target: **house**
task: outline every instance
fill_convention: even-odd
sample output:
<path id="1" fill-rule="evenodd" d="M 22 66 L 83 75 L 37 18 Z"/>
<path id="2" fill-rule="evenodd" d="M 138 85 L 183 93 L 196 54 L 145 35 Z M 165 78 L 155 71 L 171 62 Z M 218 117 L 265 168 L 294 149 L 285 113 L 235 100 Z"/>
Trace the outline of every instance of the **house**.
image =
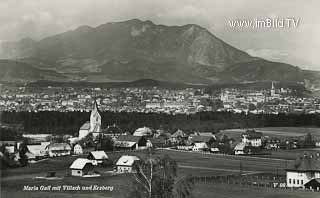
<path id="1" fill-rule="evenodd" d="M 69 155 L 71 154 L 71 150 L 72 150 L 70 145 L 66 143 L 52 143 L 48 145 L 47 145 L 45 149 L 48 154 L 50 157 L 63 156 Z"/>
<path id="2" fill-rule="evenodd" d="M 204 142 L 197 142 L 193 144 L 192 150 L 195 151 L 204 151 L 208 150 L 208 147 L 206 143 Z"/>
<path id="3" fill-rule="evenodd" d="M 93 170 L 93 166 L 92 161 L 84 158 L 79 158 L 75 160 L 70 167 L 71 171 L 71 175 L 74 176 L 82 176 L 86 175 L 91 171 Z"/>
<path id="4" fill-rule="evenodd" d="M 238 155 L 251 154 L 250 148 L 249 150 L 248 148 L 248 144 L 244 142 L 241 142 L 237 144 L 236 145 L 234 149 L 235 155 Z"/>
<path id="5" fill-rule="evenodd" d="M 155 138 L 151 138 L 149 139 L 153 147 L 157 148 L 161 148 L 166 146 L 167 142 L 165 138 L 160 136 L 161 137 Z"/>
<path id="6" fill-rule="evenodd" d="M 308 182 L 305 184 L 304 183 L 304 188 L 309 189 L 311 189 L 319 191 L 320 189 L 320 178 L 315 178 L 313 179 L 312 179 Z"/>
<path id="7" fill-rule="evenodd" d="M 170 138 L 170 142 L 174 144 L 180 144 L 187 140 L 188 139 L 188 135 L 183 132 L 183 131 L 179 129 L 174 133 L 172 134 Z"/>
<path id="8" fill-rule="evenodd" d="M 319 136 L 315 136 L 314 135 L 313 140 L 315 144 L 315 147 L 320 147 L 320 137 Z"/>
<path id="9" fill-rule="evenodd" d="M 254 130 L 247 130 L 247 131 L 241 134 L 242 142 L 245 143 L 246 143 L 252 146 L 253 147 L 261 147 L 262 145 L 262 138 L 263 134 L 261 132 L 257 132 Z"/>
<path id="10" fill-rule="evenodd" d="M 91 160 L 92 161 L 94 165 L 100 165 L 107 161 L 108 159 L 108 158 L 107 154 L 103 151 L 91 151 L 88 156 L 87 159 Z"/>
<path id="11" fill-rule="evenodd" d="M 295 163 L 290 167 L 286 170 L 286 177 L 287 177 L 286 181 L 287 187 L 302 187 L 313 179 L 319 179 L 320 177 L 320 153 L 315 153 L 317 154 L 305 154 L 296 159 Z"/>
<path id="12" fill-rule="evenodd" d="M 29 156 L 27 157 L 31 157 L 29 159 L 33 158 L 34 157 L 35 159 L 39 159 L 47 157 L 48 153 L 47 154 L 46 147 L 51 143 L 49 142 L 41 142 L 41 144 L 39 145 L 27 145 L 28 153 Z"/>
<path id="13" fill-rule="evenodd" d="M 109 137 L 115 138 L 119 137 L 121 135 L 126 135 L 126 133 L 121 130 L 116 124 L 112 124 L 114 125 L 109 125 L 107 128 L 103 129 L 102 128 L 102 133 L 106 136 L 111 136 Z"/>
<path id="14" fill-rule="evenodd" d="M 116 171 L 119 173 L 133 173 L 137 170 L 135 170 L 135 165 L 139 159 L 138 157 L 134 156 L 132 156 L 124 155 L 120 157 L 116 163 Z"/>
<path id="15" fill-rule="evenodd" d="M 150 128 L 146 127 L 144 127 L 140 128 L 136 129 L 136 130 L 133 134 L 133 136 L 152 136 L 153 134 L 152 130 Z"/>
<path id="16" fill-rule="evenodd" d="M 83 154 L 83 148 L 82 147 L 79 143 L 77 144 L 73 147 L 73 152 L 75 155 L 79 155 Z"/>
<path id="17" fill-rule="evenodd" d="M 190 141 L 188 142 L 197 143 L 203 143 L 210 144 L 215 140 L 214 137 L 215 136 L 207 136 L 193 135 L 194 136 L 190 136 L 188 140 Z"/>
<path id="18" fill-rule="evenodd" d="M 122 135 L 118 137 L 114 143 L 115 148 L 117 149 L 124 150 L 132 150 L 140 148 L 138 147 L 140 146 L 145 147 L 146 145 L 146 141 L 145 137 L 140 136 L 126 135 Z"/>
<path id="19" fill-rule="evenodd" d="M 267 139 L 266 142 L 265 148 L 268 150 L 275 150 L 279 149 L 281 144 L 281 140 L 278 138 L 269 138 L 271 139 Z"/>

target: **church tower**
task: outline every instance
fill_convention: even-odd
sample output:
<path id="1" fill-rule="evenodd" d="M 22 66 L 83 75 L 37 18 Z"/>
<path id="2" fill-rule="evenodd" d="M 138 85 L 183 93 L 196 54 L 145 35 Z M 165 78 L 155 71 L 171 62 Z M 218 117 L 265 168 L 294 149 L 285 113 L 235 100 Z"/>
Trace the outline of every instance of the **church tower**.
<path id="1" fill-rule="evenodd" d="M 101 132 L 101 117 L 99 113 L 99 110 L 98 109 L 96 100 L 95 100 L 93 109 L 90 116 L 90 128 L 89 132 L 97 133 Z"/>
<path id="2" fill-rule="evenodd" d="M 275 96 L 276 92 L 274 85 L 274 82 L 272 81 L 271 94 L 271 96 Z"/>

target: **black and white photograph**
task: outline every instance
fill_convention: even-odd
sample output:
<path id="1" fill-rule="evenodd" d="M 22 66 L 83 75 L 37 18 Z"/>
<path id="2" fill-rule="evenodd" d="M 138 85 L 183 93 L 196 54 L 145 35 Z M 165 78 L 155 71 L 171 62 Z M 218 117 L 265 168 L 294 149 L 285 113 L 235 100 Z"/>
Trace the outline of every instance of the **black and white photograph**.
<path id="1" fill-rule="evenodd" d="M 0 0 L 0 198 L 9 198 L 215 198 L 320 198 L 320 1 L 315 0 L 72 0 Z"/>

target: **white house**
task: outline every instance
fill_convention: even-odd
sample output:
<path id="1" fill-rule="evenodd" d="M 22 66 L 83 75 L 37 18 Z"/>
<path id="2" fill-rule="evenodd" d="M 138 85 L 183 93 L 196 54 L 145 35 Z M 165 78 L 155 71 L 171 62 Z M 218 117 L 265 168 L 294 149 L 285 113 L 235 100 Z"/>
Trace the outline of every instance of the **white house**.
<path id="1" fill-rule="evenodd" d="M 73 153 L 76 155 L 80 155 L 83 154 L 83 149 L 81 145 L 80 144 L 76 144 L 73 149 Z"/>
<path id="2" fill-rule="evenodd" d="M 66 143 L 52 143 L 48 145 L 47 145 L 45 149 L 46 149 L 46 151 L 50 157 L 63 156 L 69 155 L 71 154 L 71 150 L 72 150 L 70 145 Z"/>
<path id="3" fill-rule="evenodd" d="M 316 154 L 305 155 L 298 158 L 295 162 L 293 166 L 287 169 L 286 170 L 286 181 L 287 187 L 302 187 L 311 180 L 320 178 L 320 154 L 316 152 Z"/>
<path id="4" fill-rule="evenodd" d="M 70 167 L 71 171 L 71 175 L 74 176 L 82 176 L 86 175 L 90 171 L 94 168 L 93 167 L 92 161 L 84 158 L 79 158 L 75 160 Z"/>
<path id="5" fill-rule="evenodd" d="M 135 172 L 134 165 L 139 159 L 138 157 L 134 156 L 122 155 L 116 163 L 116 171 L 119 173 L 131 173 Z"/>
<path id="6" fill-rule="evenodd" d="M 152 136 L 152 134 L 153 134 L 151 129 L 147 127 L 144 127 L 140 128 L 136 129 L 136 130 L 133 134 L 133 136 Z"/>
<path id="7" fill-rule="evenodd" d="M 208 147 L 206 143 L 204 142 L 197 142 L 193 144 L 192 150 L 195 151 L 203 151 L 207 149 L 208 149 Z"/>
<path id="8" fill-rule="evenodd" d="M 87 158 L 92 161 L 93 165 L 99 165 L 108 160 L 108 158 L 107 154 L 103 151 L 91 151 L 88 156 Z"/>
<path id="9" fill-rule="evenodd" d="M 234 149 L 235 155 L 241 155 L 248 154 L 246 150 L 246 148 L 248 145 L 248 144 L 244 142 L 241 142 L 237 144 Z"/>
<path id="10" fill-rule="evenodd" d="M 247 130 L 247 131 L 241 134 L 243 144 L 244 143 L 250 144 L 249 145 L 254 147 L 258 147 L 262 146 L 262 136 L 263 136 L 261 132 L 257 132 L 254 130 Z"/>

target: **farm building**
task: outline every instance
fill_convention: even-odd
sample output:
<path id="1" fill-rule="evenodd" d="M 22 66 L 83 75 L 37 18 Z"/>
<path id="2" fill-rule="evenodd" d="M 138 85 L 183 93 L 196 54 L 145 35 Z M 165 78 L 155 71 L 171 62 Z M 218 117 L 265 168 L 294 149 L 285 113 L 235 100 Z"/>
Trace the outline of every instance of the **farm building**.
<path id="1" fill-rule="evenodd" d="M 69 144 L 65 143 L 52 143 L 46 146 L 46 150 L 49 156 L 52 157 L 59 156 L 63 156 L 70 155 L 71 153 L 71 146 Z"/>
<path id="2" fill-rule="evenodd" d="M 178 144 L 182 143 L 188 139 L 188 135 L 183 132 L 182 130 L 178 129 L 176 132 L 171 135 L 170 140 L 173 144 Z"/>
<path id="3" fill-rule="evenodd" d="M 243 142 L 241 142 L 237 144 L 234 149 L 235 155 L 238 155 L 251 154 L 251 153 L 250 149 L 248 149 L 248 144 Z"/>
<path id="4" fill-rule="evenodd" d="M 147 146 L 146 145 L 146 141 L 145 137 L 139 136 L 125 135 L 121 135 L 123 136 L 119 136 L 115 142 L 114 145 L 116 149 L 125 150 L 132 150 L 137 149 L 142 146 L 143 147 Z"/>
<path id="5" fill-rule="evenodd" d="M 73 148 L 73 152 L 75 155 L 79 155 L 83 154 L 83 149 L 81 145 L 80 144 L 76 144 Z"/>
<path id="6" fill-rule="evenodd" d="M 153 134 L 152 130 L 150 128 L 146 127 L 144 127 L 140 128 L 136 129 L 136 130 L 133 134 L 133 136 L 152 136 Z"/>
<path id="7" fill-rule="evenodd" d="M 262 146 L 262 138 L 263 134 L 261 132 L 257 132 L 254 130 L 247 130 L 247 131 L 241 134 L 242 142 L 245 143 L 246 143 L 254 147 L 258 147 Z"/>
<path id="8" fill-rule="evenodd" d="M 206 143 L 204 142 L 197 142 L 193 144 L 192 150 L 195 151 L 203 151 L 208 150 L 208 147 Z"/>
<path id="9" fill-rule="evenodd" d="M 120 157 L 116 163 L 116 171 L 119 173 L 132 173 L 136 171 L 134 167 L 135 163 L 137 163 L 138 160 L 139 162 L 139 158 L 135 156 L 132 156 L 124 155 Z"/>
<path id="10" fill-rule="evenodd" d="M 88 156 L 87 159 L 91 160 L 94 165 L 99 165 L 103 163 L 108 160 L 108 158 L 107 154 L 103 151 L 91 151 Z"/>
<path id="11" fill-rule="evenodd" d="M 46 147 L 51 143 L 49 142 L 43 142 L 39 145 L 27 145 L 28 152 L 30 153 L 30 156 L 34 156 L 37 159 L 46 157 L 48 155 L 46 151 Z"/>
<path id="12" fill-rule="evenodd" d="M 296 159 L 296 160 L 292 167 L 286 169 L 286 175 L 287 179 L 286 184 L 287 182 L 287 187 L 304 187 L 304 184 L 308 183 L 310 180 L 315 179 L 319 179 L 320 177 L 320 153 L 315 153 L 317 154 L 305 154 Z"/>
<path id="13" fill-rule="evenodd" d="M 93 165 L 91 161 L 92 160 L 90 160 L 83 158 L 79 158 L 75 160 L 70 167 L 71 171 L 71 175 L 74 176 L 83 176 L 89 174 L 87 173 L 93 169 Z"/>

